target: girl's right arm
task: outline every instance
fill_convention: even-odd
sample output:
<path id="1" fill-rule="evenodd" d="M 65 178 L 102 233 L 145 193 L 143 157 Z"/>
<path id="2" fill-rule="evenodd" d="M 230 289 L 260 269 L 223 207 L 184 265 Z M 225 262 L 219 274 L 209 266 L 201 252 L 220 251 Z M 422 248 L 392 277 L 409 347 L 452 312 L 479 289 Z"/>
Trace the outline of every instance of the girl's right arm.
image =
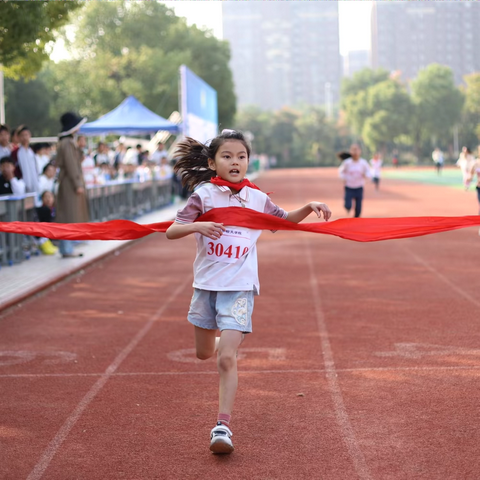
<path id="1" fill-rule="evenodd" d="M 218 240 L 226 229 L 223 224 L 212 222 L 198 222 L 183 224 L 175 222 L 166 230 L 166 237 L 169 239 L 178 239 L 195 233 L 199 233 L 213 240 Z"/>

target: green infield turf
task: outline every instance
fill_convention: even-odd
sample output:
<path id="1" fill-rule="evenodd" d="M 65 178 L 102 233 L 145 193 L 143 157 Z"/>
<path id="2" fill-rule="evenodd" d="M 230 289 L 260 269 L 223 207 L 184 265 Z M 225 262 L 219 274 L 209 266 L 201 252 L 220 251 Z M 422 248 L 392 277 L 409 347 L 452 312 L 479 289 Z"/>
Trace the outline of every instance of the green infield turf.
<path id="1" fill-rule="evenodd" d="M 411 181 L 421 183 L 440 185 L 463 189 L 463 183 L 461 171 L 455 168 L 447 168 L 442 171 L 440 176 L 433 167 L 431 169 L 421 168 L 423 169 L 405 168 L 383 170 L 382 174 L 383 178 Z"/>

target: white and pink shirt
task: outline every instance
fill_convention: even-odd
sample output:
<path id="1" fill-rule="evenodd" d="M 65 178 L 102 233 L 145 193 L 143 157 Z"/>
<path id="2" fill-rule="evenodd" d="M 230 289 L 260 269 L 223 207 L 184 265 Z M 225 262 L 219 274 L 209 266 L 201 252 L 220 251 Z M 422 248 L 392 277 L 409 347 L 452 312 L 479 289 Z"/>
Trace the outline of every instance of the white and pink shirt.
<path id="1" fill-rule="evenodd" d="M 370 178 L 371 176 L 370 167 L 368 163 L 365 159 L 361 158 L 355 161 L 351 158 L 347 158 L 349 159 L 344 160 L 339 168 L 339 175 L 345 182 L 345 186 L 349 188 L 359 188 L 364 187 L 366 178 Z"/>
<path id="2" fill-rule="evenodd" d="M 253 291 L 258 295 L 260 289 L 259 282 L 256 243 L 262 231 L 241 227 L 225 225 L 227 229 L 219 240 L 213 240 L 198 233 L 194 233 L 197 246 L 197 252 L 194 264 L 194 288 L 211 291 Z M 201 215 L 214 208 L 237 207 L 243 207 L 269 214 L 285 219 L 288 213 L 273 203 L 267 195 L 261 191 L 245 187 L 237 194 L 233 194 L 228 187 L 205 183 L 196 189 L 189 199 L 186 206 L 177 212 L 175 222 L 182 224 L 192 223 Z"/>

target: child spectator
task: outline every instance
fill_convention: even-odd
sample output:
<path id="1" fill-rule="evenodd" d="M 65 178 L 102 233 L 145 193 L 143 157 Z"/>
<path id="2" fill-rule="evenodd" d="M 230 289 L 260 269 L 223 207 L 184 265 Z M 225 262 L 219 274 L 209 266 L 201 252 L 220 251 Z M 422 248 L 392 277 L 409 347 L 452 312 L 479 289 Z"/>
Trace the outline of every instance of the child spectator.
<path id="1" fill-rule="evenodd" d="M 7 156 L 10 156 L 11 152 L 10 139 L 10 130 L 8 126 L 4 124 L 0 124 L 0 159 Z"/>
<path id="2" fill-rule="evenodd" d="M 44 191 L 41 196 L 41 206 L 36 208 L 36 211 L 39 222 L 53 222 L 55 217 L 54 204 L 54 194 L 50 191 Z M 58 252 L 58 248 L 51 241 L 50 239 L 44 238 L 38 238 L 39 247 L 43 254 L 48 255 L 52 255 Z"/>
<path id="3" fill-rule="evenodd" d="M 11 194 L 24 195 L 26 188 L 24 181 L 15 177 L 15 162 L 9 155 L 0 159 L 0 195 L 13 195 Z"/>
<path id="4" fill-rule="evenodd" d="M 44 168 L 50 161 L 50 152 L 51 148 L 49 143 L 38 143 L 33 145 L 32 144 L 32 149 L 35 155 L 37 170 L 39 172 L 43 172 Z M 42 192 L 41 188 L 38 192 Z"/>

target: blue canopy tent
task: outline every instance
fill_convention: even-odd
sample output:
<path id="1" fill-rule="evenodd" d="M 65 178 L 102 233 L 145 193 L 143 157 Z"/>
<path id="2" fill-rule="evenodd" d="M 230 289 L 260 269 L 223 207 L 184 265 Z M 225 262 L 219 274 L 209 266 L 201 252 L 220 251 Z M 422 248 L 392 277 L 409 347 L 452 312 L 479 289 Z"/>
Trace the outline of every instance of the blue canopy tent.
<path id="1" fill-rule="evenodd" d="M 177 134 L 181 132 L 181 127 L 152 112 L 141 103 L 133 96 L 129 96 L 119 105 L 114 109 L 97 120 L 83 125 L 80 130 L 80 134 L 88 136 L 92 136 L 105 134 L 126 135 L 143 135 L 156 132 L 160 130 L 167 131 L 173 134 Z"/>

